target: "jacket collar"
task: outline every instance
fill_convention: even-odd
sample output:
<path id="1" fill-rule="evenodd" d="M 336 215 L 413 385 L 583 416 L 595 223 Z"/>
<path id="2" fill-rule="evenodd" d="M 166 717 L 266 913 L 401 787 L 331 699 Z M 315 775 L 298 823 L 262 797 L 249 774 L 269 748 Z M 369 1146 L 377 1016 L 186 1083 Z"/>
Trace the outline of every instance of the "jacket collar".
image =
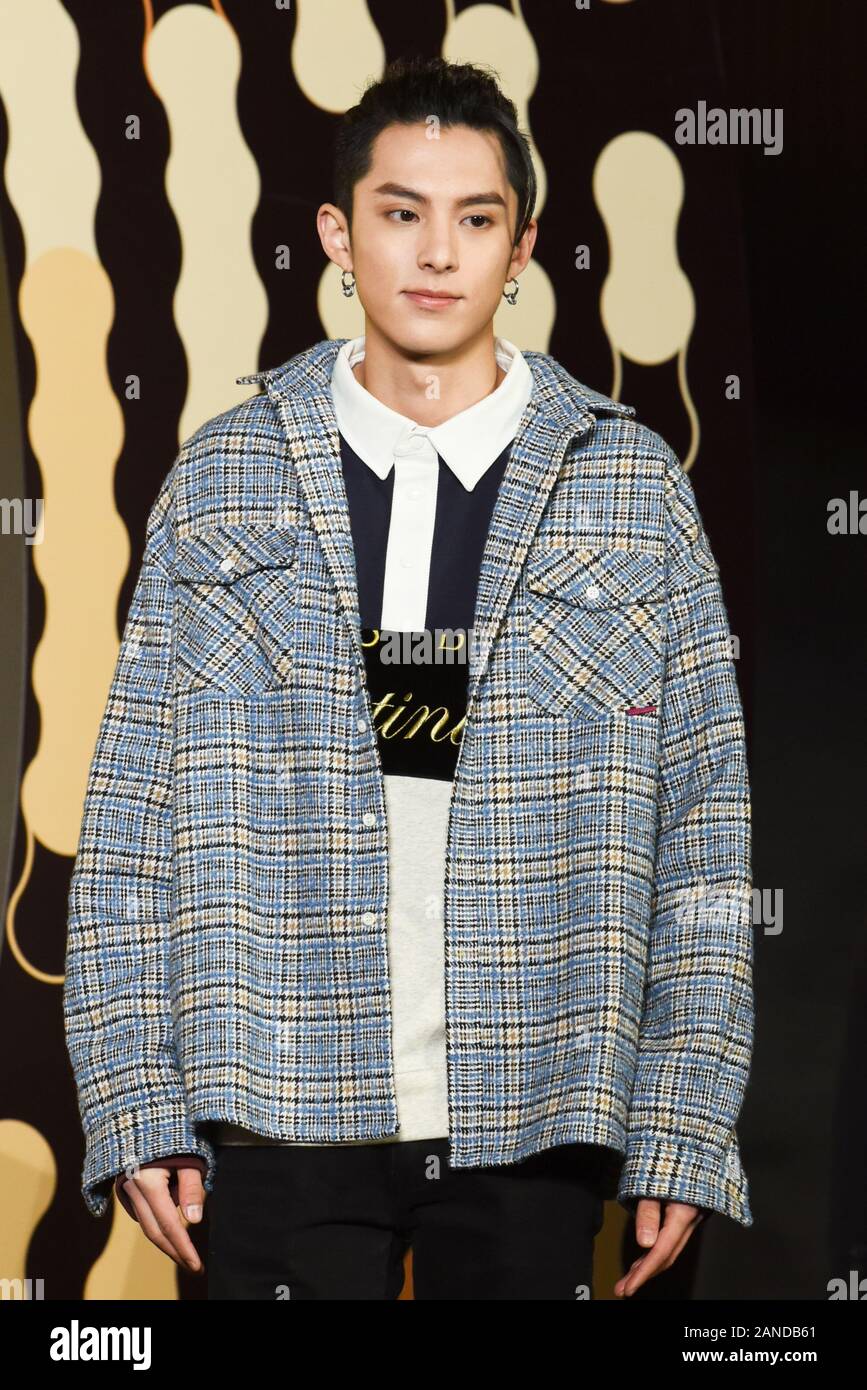
<path id="1" fill-rule="evenodd" d="M 599 415 L 635 416 L 635 410 L 581 384 L 549 354 L 532 351 L 522 353 L 533 375 L 534 388 L 515 433 L 491 520 L 481 565 L 469 657 L 467 715 L 468 723 L 476 690 L 488 663 L 492 645 L 567 451 L 573 441 L 591 431 Z M 340 608 L 353 636 L 355 660 L 364 679 L 364 662 L 354 550 L 342 465 L 338 428 L 330 388 L 335 359 L 347 339 L 325 339 L 277 367 L 237 379 L 239 383 L 262 382 L 278 413 L 287 437 L 287 454 L 296 469 L 298 484 L 336 587 Z"/>
<path id="2" fill-rule="evenodd" d="M 436 427 L 425 427 L 382 403 L 359 383 L 351 367 L 364 357 L 365 341 L 364 336 L 346 342 L 336 356 L 331 383 L 332 398 L 340 432 L 354 451 L 382 480 L 386 478 L 394 465 L 395 449 L 412 435 L 426 434 L 438 455 L 467 491 L 471 491 L 513 438 L 534 386 L 532 373 L 519 349 L 507 339 L 495 339 L 496 360 L 507 374 L 493 392 Z"/>
<path id="3" fill-rule="evenodd" d="M 619 402 L 584 385 L 575 378 L 553 357 L 545 353 L 524 350 L 522 356 L 532 372 L 534 383 L 534 395 L 539 409 L 551 418 L 563 420 L 581 413 L 594 415 L 612 413 L 624 416 L 635 416 L 635 408 Z M 263 383 L 271 399 L 293 395 L 328 391 L 337 355 L 342 347 L 353 339 L 326 339 L 299 353 L 278 366 L 236 378 L 238 384 Z"/>

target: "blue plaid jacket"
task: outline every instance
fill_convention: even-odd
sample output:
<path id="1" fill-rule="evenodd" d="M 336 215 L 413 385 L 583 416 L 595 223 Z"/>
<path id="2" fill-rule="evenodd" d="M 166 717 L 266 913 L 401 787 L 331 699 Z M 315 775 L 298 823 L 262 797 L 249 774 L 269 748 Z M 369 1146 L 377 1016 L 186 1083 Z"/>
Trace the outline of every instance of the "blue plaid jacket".
<path id="1" fill-rule="evenodd" d="M 582 1140 L 611 1150 L 617 1199 L 630 1211 L 642 1195 L 692 1203 L 753 1224 L 735 1129 L 750 1071 L 753 1033 L 750 805 L 742 714 L 719 575 L 686 473 L 664 439 L 634 419 L 635 411 L 583 386 L 548 354 L 526 352 L 536 385 L 512 448 L 483 555 L 470 656 L 468 706 L 449 814 L 445 908 L 447 1045 L 451 1163 L 458 1167 L 514 1162 L 553 1145 Z M 388 850 L 383 778 L 363 660 L 352 538 L 328 380 L 341 341 L 324 341 L 256 377 L 266 389 L 205 423 L 182 445 L 149 513 L 145 550 L 94 752 L 70 890 L 63 1016 L 86 1142 L 81 1191 L 94 1216 L 107 1210 L 112 1177 L 127 1166 L 181 1151 L 202 1155 L 211 1192 L 218 1158 L 201 1122 L 220 1118 L 277 1139 L 329 1143 L 397 1134 L 387 952 Z"/>

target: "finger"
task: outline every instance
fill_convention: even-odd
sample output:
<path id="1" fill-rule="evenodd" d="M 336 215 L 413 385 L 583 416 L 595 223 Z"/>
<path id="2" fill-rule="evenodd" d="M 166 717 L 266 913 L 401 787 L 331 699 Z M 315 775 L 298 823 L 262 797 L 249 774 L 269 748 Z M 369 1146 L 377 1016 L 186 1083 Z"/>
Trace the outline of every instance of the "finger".
<path id="1" fill-rule="evenodd" d="M 680 1239 L 669 1257 L 664 1268 L 670 1267 L 676 1260 L 701 1223 L 702 1218 L 700 1216 L 691 1221 L 687 1226 L 683 1232 Z"/>
<path id="2" fill-rule="evenodd" d="M 144 1193 L 137 1188 L 135 1180 L 131 1179 L 123 1184 L 124 1191 L 128 1194 L 141 1228 L 147 1238 L 174 1261 L 181 1265 L 185 1263 L 179 1256 L 176 1250 L 162 1233 L 151 1211 L 149 1203 Z"/>
<path id="3" fill-rule="evenodd" d="M 704 1211 L 689 1204 L 671 1202 L 666 1205 L 665 1217 L 662 1229 L 652 1249 L 634 1262 L 627 1273 L 614 1285 L 615 1296 L 629 1296 L 648 1279 L 668 1268 L 672 1265 L 691 1236 L 704 1217 Z M 650 1199 L 642 1199 L 636 1211 L 636 1226 L 643 1203 L 651 1204 Z"/>
<path id="4" fill-rule="evenodd" d="M 657 1199 L 642 1198 L 638 1203 L 635 1216 L 636 1241 L 644 1247 L 652 1247 L 657 1239 L 660 1227 L 661 1215 L 661 1202 Z"/>
<path id="5" fill-rule="evenodd" d="M 152 1212 L 162 1233 L 174 1247 L 180 1257 L 193 1272 L 201 1272 L 202 1264 L 179 1211 L 168 1190 L 168 1184 L 157 1186 L 148 1196 Z"/>
<path id="6" fill-rule="evenodd" d="M 199 1272 L 203 1266 L 184 1225 L 180 1214 L 169 1193 L 167 1170 L 151 1169 L 142 1171 L 136 1181 L 148 1202 L 151 1216 L 163 1237 L 168 1241 L 182 1263 L 195 1272 Z"/>
<path id="7" fill-rule="evenodd" d="M 672 1222 L 666 1220 L 653 1247 L 631 1267 L 626 1276 L 615 1285 L 615 1294 L 629 1296 L 663 1268 L 665 1262 L 678 1242 L 682 1233 L 680 1221 Z"/>
<path id="8" fill-rule="evenodd" d="M 178 1169 L 178 1205 L 189 1222 L 198 1222 L 202 1220 L 204 1206 L 206 1195 L 199 1170 L 194 1167 Z"/>
<path id="9" fill-rule="evenodd" d="M 614 1286 L 614 1290 L 615 1294 L 620 1294 L 629 1276 L 641 1263 L 645 1257 L 641 1256 L 632 1262 L 628 1269 L 620 1278 Z"/>

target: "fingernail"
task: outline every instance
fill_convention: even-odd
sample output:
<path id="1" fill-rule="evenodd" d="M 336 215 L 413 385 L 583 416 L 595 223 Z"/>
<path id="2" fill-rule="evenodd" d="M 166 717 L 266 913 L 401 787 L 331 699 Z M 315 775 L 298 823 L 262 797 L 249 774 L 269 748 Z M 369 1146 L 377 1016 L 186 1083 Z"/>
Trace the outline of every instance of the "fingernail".
<path id="1" fill-rule="evenodd" d="M 185 1208 L 186 1215 L 188 1220 L 194 1222 L 200 1221 L 202 1218 L 202 1206 L 198 1204 L 194 1204 Z"/>
<path id="2" fill-rule="evenodd" d="M 652 1243 L 653 1238 L 651 1229 L 646 1228 L 639 1231 L 638 1236 L 640 1243 L 645 1244 Z"/>

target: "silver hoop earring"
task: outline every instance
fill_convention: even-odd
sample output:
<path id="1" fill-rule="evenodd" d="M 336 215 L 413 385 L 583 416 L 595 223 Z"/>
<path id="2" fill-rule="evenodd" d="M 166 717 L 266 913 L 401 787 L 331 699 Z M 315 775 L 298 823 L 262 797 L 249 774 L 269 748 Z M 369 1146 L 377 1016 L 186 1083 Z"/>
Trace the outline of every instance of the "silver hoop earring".
<path id="1" fill-rule="evenodd" d="M 341 275 L 341 281 L 343 293 L 345 296 L 349 297 L 353 295 L 355 291 L 355 280 L 354 273 L 350 271 L 344 270 Z M 348 286 L 344 277 L 348 274 L 352 276 L 352 283 Z"/>
<path id="2" fill-rule="evenodd" d="M 515 305 L 519 290 L 519 285 L 516 277 L 512 277 L 515 287 L 513 291 L 509 292 L 504 288 L 503 295 L 511 305 Z"/>

